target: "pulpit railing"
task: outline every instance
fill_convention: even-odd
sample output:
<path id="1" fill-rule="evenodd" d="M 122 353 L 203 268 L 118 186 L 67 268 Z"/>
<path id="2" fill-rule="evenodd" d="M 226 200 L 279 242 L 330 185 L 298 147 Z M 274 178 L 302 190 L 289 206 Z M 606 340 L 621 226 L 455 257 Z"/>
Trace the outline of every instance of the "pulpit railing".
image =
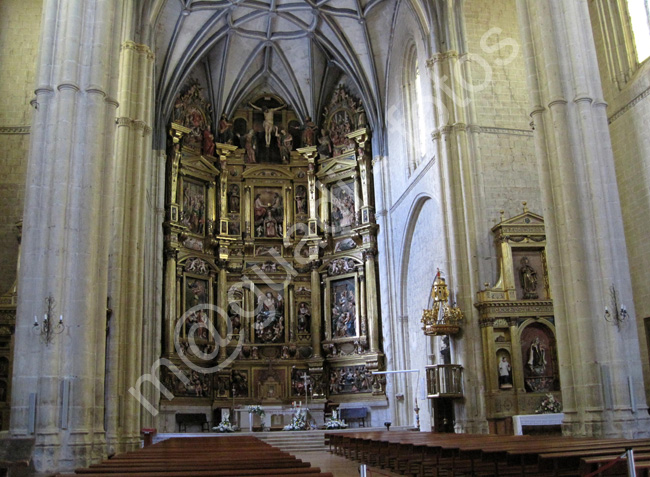
<path id="1" fill-rule="evenodd" d="M 439 364 L 435 365 L 426 365 L 427 393 L 428 398 L 463 398 L 462 379 L 462 366 L 453 364 Z"/>

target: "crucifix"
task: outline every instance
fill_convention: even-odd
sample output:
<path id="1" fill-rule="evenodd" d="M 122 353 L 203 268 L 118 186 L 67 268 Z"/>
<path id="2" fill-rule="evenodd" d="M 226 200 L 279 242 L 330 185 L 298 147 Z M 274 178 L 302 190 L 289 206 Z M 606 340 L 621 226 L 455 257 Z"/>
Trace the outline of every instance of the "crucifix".
<path id="1" fill-rule="evenodd" d="M 305 407 L 307 407 L 308 401 L 308 380 L 310 379 L 309 375 L 305 372 L 302 376 L 299 376 L 303 379 L 304 383 L 305 396 L 306 400 L 305 403 Z"/>

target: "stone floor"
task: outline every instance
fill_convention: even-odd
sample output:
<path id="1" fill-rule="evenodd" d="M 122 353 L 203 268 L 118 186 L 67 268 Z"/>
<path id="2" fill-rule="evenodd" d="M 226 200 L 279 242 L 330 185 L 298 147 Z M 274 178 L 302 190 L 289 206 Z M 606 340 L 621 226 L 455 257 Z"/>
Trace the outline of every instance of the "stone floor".
<path id="1" fill-rule="evenodd" d="M 318 451 L 316 452 L 305 452 L 293 453 L 296 457 L 304 461 L 310 462 L 312 466 L 320 468 L 322 472 L 330 472 L 336 477 L 359 477 L 359 473 L 360 463 L 340 456 L 335 455 L 325 451 Z M 389 477 L 399 476 L 400 474 L 391 473 L 390 471 L 373 467 L 367 469 L 367 477 L 382 477 L 391 476 Z"/>

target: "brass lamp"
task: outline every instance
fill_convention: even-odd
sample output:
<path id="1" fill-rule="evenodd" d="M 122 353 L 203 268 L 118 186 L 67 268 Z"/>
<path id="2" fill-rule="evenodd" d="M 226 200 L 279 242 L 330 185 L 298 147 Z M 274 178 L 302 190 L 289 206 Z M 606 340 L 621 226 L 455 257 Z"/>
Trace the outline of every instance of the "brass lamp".
<path id="1" fill-rule="evenodd" d="M 454 304 L 453 306 L 448 303 L 449 297 L 449 292 L 445 281 L 438 268 L 431 295 L 434 301 L 432 309 L 423 310 L 423 316 L 421 321 L 424 325 L 422 329 L 427 336 L 456 335 L 460 330 L 460 326 L 464 318 L 463 312 Z"/>

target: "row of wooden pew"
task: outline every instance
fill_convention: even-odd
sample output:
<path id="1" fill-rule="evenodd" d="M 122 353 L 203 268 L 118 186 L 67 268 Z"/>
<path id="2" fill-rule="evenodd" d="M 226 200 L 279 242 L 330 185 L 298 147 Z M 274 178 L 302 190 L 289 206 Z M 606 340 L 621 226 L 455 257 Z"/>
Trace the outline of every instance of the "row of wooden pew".
<path id="1" fill-rule="evenodd" d="M 329 434 L 330 452 L 360 461 L 368 465 L 389 468 L 394 472 L 416 476 L 512 476 L 519 475 L 528 477 L 583 476 L 596 471 L 625 452 L 629 448 L 633 448 L 637 476 L 650 477 L 650 439 L 601 439 L 562 437 L 483 435 L 467 434 L 441 434 L 407 431 L 373 431 L 375 432 L 339 433 Z M 627 476 L 627 462 L 623 460 L 600 474 L 608 476 Z"/>
<path id="2" fill-rule="evenodd" d="M 295 477 L 333 477 L 332 473 L 323 473 L 317 468 L 252 436 L 219 436 L 217 437 L 183 438 L 173 438 L 135 451 L 117 455 L 96 465 L 81 469 L 77 469 L 74 473 L 88 477 L 105 477 L 123 475 L 130 477 L 199 477 L 203 476 L 234 477 L 286 476 Z"/>

